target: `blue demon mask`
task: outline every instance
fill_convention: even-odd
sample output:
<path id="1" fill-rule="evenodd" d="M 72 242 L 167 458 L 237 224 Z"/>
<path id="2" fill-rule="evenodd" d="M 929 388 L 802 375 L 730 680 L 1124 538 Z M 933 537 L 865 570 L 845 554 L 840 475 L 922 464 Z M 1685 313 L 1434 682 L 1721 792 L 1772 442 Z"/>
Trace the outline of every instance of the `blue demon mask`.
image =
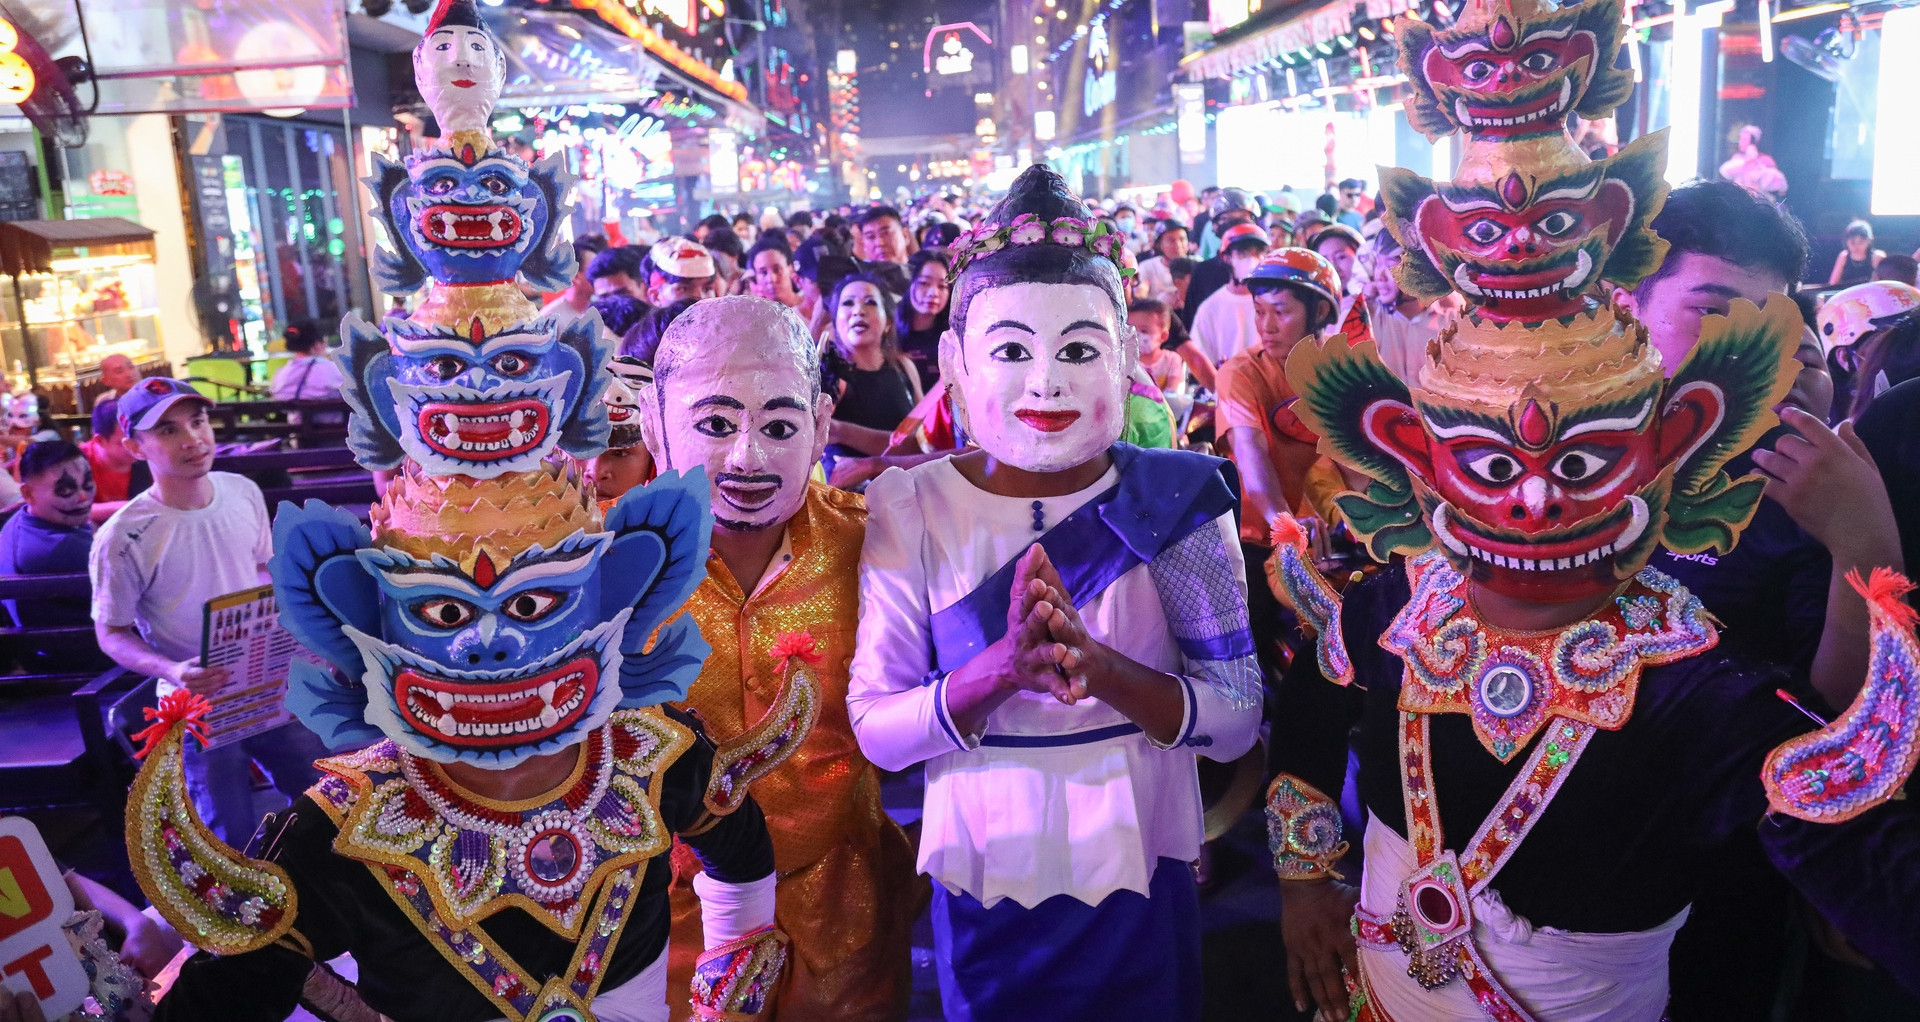
<path id="1" fill-rule="evenodd" d="M 374 175 L 367 180 L 379 201 L 378 214 L 396 248 L 379 253 L 375 272 L 382 289 L 390 293 L 413 293 L 430 277 L 442 283 L 465 284 L 513 281 L 517 273 L 538 290 L 556 290 L 567 285 L 576 267 L 572 251 L 555 229 L 565 214 L 562 200 L 568 180 L 555 156 L 532 166 L 496 147 L 477 153 L 471 145 L 433 148 L 409 157 L 405 167 L 376 155 Z"/>
<path id="2" fill-rule="evenodd" d="M 386 735 L 419 757 L 502 768 L 579 742 L 615 710 L 682 698 L 708 650 L 688 619 L 661 627 L 704 577 L 710 514 L 705 476 L 670 474 L 624 496 L 604 519 L 582 488 L 576 469 L 544 468 L 485 481 L 432 479 L 408 472 L 372 512 L 378 537 L 351 515 L 312 501 L 302 509 L 284 505 L 276 519 L 273 576 L 284 625 L 338 673 L 305 664 L 290 681 L 289 707 L 330 744 L 368 741 Z"/>

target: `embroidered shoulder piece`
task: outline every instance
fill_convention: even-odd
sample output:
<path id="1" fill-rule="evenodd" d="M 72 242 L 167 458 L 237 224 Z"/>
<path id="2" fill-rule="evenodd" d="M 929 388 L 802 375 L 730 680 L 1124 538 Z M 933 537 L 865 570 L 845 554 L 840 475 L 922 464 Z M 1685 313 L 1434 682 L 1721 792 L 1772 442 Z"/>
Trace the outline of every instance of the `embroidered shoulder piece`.
<path id="1" fill-rule="evenodd" d="M 1467 579 L 1436 548 L 1407 561 L 1412 597 L 1379 641 L 1382 647 L 1402 657 L 1406 667 L 1398 708 L 1414 713 L 1470 713 L 1481 744 L 1504 763 L 1511 760 L 1555 716 L 1616 731 L 1630 718 L 1642 667 L 1677 661 L 1714 648 L 1718 633 L 1700 601 L 1674 579 L 1650 568 L 1641 570 L 1600 614 L 1554 631 L 1509 633 L 1477 622 L 1468 603 Z"/>
<path id="2" fill-rule="evenodd" d="M 369 864 L 384 886 L 419 884 L 437 916 L 453 929 L 465 928 L 507 907 L 519 907 L 562 937 L 579 937 L 588 906 L 608 876 L 666 850 L 671 840 L 658 811 L 660 792 L 656 777 L 693 743 L 692 733 L 655 708 L 617 711 L 584 741 L 580 764 L 560 796 L 537 804 L 484 800 L 454 788 L 436 768 L 386 741 L 354 754 L 323 760 L 317 765 L 332 775 L 313 788 L 314 800 L 337 819 L 336 852 Z"/>
<path id="3" fill-rule="evenodd" d="M 1904 600 L 1914 585 L 1891 570 L 1875 568 L 1869 583 L 1863 585 L 1856 571 L 1847 580 L 1866 598 L 1870 612 L 1871 656 L 1866 683 L 1847 711 L 1826 727 L 1783 744 L 1768 754 L 1762 774 L 1771 809 L 1809 822 L 1836 823 L 1846 821 L 1897 795 L 1920 760 L 1920 646 L 1914 635 L 1916 612 Z"/>
<path id="4" fill-rule="evenodd" d="M 1293 775 L 1282 773 L 1275 778 L 1268 790 L 1266 816 L 1274 869 L 1281 880 L 1313 880 L 1342 877 L 1332 866 L 1348 851 L 1349 844 L 1341 839 L 1343 826 L 1338 806 L 1319 790 Z"/>
<path id="5" fill-rule="evenodd" d="M 703 804 L 714 817 L 729 815 L 742 805 L 751 784 L 773 772 L 802 745 L 817 720 L 820 708 L 819 686 L 811 666 L 820 661 L 812 636 L 804 631 L 783 635 L 772 652 L 781 661 L 786 680 L 778 697 L 760 721 L 735 738 L 719 744 Z M 804 661 L 796 668 L 793 663 L 795 657 Z"/>
<path id="6" fill-rule="evenodd" d="M 1269 585 L 1276 597 L 1299 616 L 1303 625 L 1311 628 L 1315 636 L 1318 665 L 1323 676 L 1341 686 L 1350 685 L 1355 677 L 1345 644 L 1341 620 L 1342 598 L 1312 562 L 1304 529 L 1291 514 L 1281 514 L 1274 525 L 1272 536 L 1274 551 L 1265 568 Z"/>
<path id="7" fill-rule="evenodd" d="M 771 1016 L 772 993 L 788 956 L 788 937 L 772 926 L 765 926 L 704 952 L 696 959 L 691 986 L 692 1018 L 701 1022 L 745 1022 Z"/>
<path id="8" fill-rule="evenodd" d="M 297 895 L 288 874 L 277 864 L 251 859 L 221 842 L 197 816 L 186 788 L 183 770 L 183 742 L 190 736 L 207 744 L 200 718 L 210 706 L 204 698 L 181 690 L 164 696 L 158 708 L 145 711 L 152 724 L 134 737 L 146 743 L 140 753 L 144 759 L 129 794 L 125 837 L 136 879 L 149 900 L 167 921 L 193 945 L 220 955 L 235 955 L 272 944 L 292 928 L 297 910 Z"/>

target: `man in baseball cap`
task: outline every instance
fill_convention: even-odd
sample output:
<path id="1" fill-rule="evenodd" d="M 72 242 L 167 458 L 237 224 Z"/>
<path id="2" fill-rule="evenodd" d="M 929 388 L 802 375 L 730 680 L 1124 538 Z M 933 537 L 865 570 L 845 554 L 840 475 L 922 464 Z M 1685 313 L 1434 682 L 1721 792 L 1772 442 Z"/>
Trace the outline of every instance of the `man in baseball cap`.
<path id="1" fill-rule="evenodd" d="M 648 290 L 650 302 L 657 308 L 683 300 L 698 300 L 714 296 L 712 285 L 716 270 L 712 254 L 698 243 L 686 237 L 670 236 L 654 245 L 649 254 Z"/>
<path id="2" fill-rule="evenodd" d="M 122 433 L 131 443 L 134 432 L 154 429 L 170 409 L 182 401 L 196 402 L 205 407 L 211 407 L 213 402 L 184 381 L 165 377 L 151 377 L 139 383 L 119 398 L 117 408 Z"/>

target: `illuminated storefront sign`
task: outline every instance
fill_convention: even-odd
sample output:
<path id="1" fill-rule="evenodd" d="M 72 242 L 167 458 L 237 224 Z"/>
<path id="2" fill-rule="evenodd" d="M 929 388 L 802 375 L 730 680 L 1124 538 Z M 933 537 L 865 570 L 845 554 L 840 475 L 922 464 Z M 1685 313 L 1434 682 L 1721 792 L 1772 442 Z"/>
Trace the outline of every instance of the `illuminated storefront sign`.
<path id="1" fill-rule="evenodd" d="M 1117 95 L 1117 74 L 1105 21 L 1101 19 L 1094 23 L 1089 31 L 1088 62 L 1083 84 L 1083 110 L 1090 115 L 1113 103 Z"/>
<path id="2" fill-rule="evenodd" d="M 923 69 L 926 74 L 948 76 L 972 72 L 974 55 L 965 45 L 964 32 L 970 32 L 984 44 L 991 45 L 992 41 L 978 26 L 971 22 L 935 25 L 929 32 L 923 45 Z M 940 55 L 936 60 L 934 53 L 936 37 L 940 40 Z"/>
<path id="3" fill-rule="evenodd" d="M 1178 142 L 1182 165 L 1196 165 L 1206 162 L 1207 144 L 1204 85 L 1197 83 L 1178 83 L 1173 86 L 1177 120 Z"/>

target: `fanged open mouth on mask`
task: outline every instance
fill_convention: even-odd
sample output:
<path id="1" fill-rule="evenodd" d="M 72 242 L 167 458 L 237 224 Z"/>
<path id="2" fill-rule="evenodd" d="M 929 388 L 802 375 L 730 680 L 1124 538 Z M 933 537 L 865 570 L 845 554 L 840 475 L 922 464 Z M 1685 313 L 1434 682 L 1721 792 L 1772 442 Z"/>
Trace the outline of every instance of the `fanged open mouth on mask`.
<path id="1" fill-rule="evenodd" d="M 566 371 L 545 379 L 503 385 L 486 390 L 451 385 L 423 386 L 392 383 L 396 395 L 404 400 L 415 430 L 419 448 L 408 452 L 432 472 L 457 471 L 460 464 L 516 462 L 507 468 L 518 471 L 517 461 L 525 461 L 530 469 L 559 440 L 553 426 L 556 415 L 555 403 L 561 399 L 571 374 Z"/>
<path id="2" fill-rule="evenodd" d="M 1434 535 L 1450 551 L 1461 558 L 1481 561 L 1492 566 L 1523 571 L 1564 571 L 1602 564 L 1618 553 L 1632 548 L 1645 534 L 1651 520 L 1648 502 L 1640 495 L 1629 495 L 1626 501 L 1610 512 L 1560 530 L 1534 535 L 1492 529 L 1456 513 L 1454 506 L 1441 501 L 1429 516 Z"/>

